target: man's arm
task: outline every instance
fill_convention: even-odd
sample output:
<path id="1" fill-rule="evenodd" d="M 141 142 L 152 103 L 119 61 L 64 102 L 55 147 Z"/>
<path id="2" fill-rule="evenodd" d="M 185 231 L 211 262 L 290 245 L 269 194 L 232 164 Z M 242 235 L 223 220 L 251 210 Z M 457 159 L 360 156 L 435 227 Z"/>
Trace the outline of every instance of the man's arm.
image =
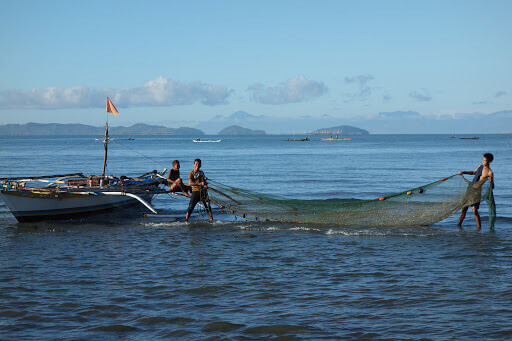
<path id="1" fill-rule="evenodd" d="M 480 165 L 473 171 L 460 171 L 456 174 L 460 175 L 465 174 L 470 175 L 474 175 L 480 166 Z"/>
<path id="2" fill-rule="evenodd" d="M 493 179 L 494 175 L 492 171 L 492 170 L 489 169 L 488 177 L 492 187 L 493 190 L 494 188 L 494 183 Z"/>
<path id="3" fill-rule="evenodd" d="M 204 183 L 202 182 L 196 182 L 193 180 L 195 180 L 192 175 L 193 174 L 189 174 L 189 186 L 203 186 Z"/>

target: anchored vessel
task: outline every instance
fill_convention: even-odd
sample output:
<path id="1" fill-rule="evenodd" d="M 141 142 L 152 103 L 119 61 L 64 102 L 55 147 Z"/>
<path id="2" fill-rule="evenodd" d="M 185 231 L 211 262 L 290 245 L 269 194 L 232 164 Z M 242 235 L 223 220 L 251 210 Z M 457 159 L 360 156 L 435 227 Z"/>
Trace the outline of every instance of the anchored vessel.
<path id="1" fill-rule="evenodd" d="M 198 143 L 216 143 L 221 142 L 221 139 L 213 140 L 202 140 L 198 138 L 196 139 L 194 139 L 193 142 Z"/>
<path id="2" fill-rule="evenodd" d="M 27 177 L 20 177 L 0 178 L 0 197 L 19 222 L 64 218 L 89 214 L 119 208 L 125 208 L 131 206 L 144 206 L 155 214 L 157 213 L 149 204 L 155 194 L 166 193 L 159 186 L 163 178 L 162 174 L 153 171 L 134 178 L 120 177 L 105 174 L 108 152 L 108 144 L 110 139 L 108 135 L 108 120 L 107 120 L 103 142 L 104 148 L 103 170 L 101 175 L 85 175 L 81 173 Z M 107 97 L 107 112 L 117 115 L 117 110 Z"/>

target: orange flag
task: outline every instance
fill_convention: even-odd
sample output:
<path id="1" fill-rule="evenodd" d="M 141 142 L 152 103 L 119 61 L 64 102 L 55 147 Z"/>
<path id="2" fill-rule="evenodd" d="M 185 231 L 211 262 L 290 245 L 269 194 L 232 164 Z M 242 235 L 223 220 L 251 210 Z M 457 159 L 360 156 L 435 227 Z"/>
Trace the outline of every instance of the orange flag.
<path id="1" fill-rule="evenodd" d="M 108 97 L 107 98 L 106 107 L 106 111 L 109 113 L 114 114 L 112 115 L 117 116 L 119 112 L 117 110 L 114 105 Z"/>

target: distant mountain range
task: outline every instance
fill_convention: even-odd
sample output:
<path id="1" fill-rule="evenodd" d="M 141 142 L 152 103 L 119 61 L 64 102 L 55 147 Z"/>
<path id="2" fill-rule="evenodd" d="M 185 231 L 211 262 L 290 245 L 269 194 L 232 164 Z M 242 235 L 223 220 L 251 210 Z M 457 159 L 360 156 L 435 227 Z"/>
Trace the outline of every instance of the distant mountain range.
<path id="1" fill-rule="evenodd" d="M 104 134 L 106 128 L 80 124 L 63 124 L 51 123 L 47 124 L 33 123 L 15 124 L 0 125 L 0 135 L 98 135 L 100 136 Z M 109 135 L 185 135 L 201 136 L 205 133 L 199 129 L 186 127 L 176 128 L 168 128 L 163 126 L 149 125 L 140 123 L 127 127 L 109 127 Z"/>
<path id="2" fill-rule="evenodd" d="M 253 130 L 246 128 L 241 127 L 237 125 L 232 125 L 230 126 L 225 128 L 219 132 L 217 133 L 220 135 L 266 135 L 266 132 L 262 130 Z"/>
<path id="3" fill-rule="evenodd" d="M 201 136 L 205 134 L 225 134 L 248 135 L 269 133 L 274 134 L 303 134 L 312 133 L 329 135 L 366 133 L 379 134 L 470 134 L 493 133 L 512 133 L 512 110 L 504 110 L 489 114 L 471 113 L 436 116 L 424 115 L 414 111 L 381 112 L 373 115 L 348 117 L 344 118 L 336 117 L 330 115 L 289 117 L 252 115 L 244 111 L 238 111 L 228 116 L 218 115 L 209 120 L 195 123 L 195 127 L 170 128 L 160 125 L 136 124 L 130 127 L 109 127 L 110 135 L 184 135 Z M 0 125 L 0 135 L 103 135 L 105 128 L 79 124 L 54 124 L 27 123 Z"/>
<path id="4" fill-rule="evenodd" d="M 276 115 L 251 115 L 244 111 L 238 111 L 230 115 L 218 115 L 209 120 L 198 123 L 194 126 L 208 134 L 214 134 L 228 126 L 235 125 L 261 130 L 274 134 L 302 134 L 327 127 L 336 127 L 344 125 L 359 127 L 373 134 L 398 134 L 402 133 L 413 134 L 457 134 L 468 133 L 472 134 L 489 133 L 512 133 L 512 110 L 504 110 L 490 114 L 476 113 L 456 113 L 452 115 L 447 114 L 439 116 L 422 114 L 415 111 L 404 111 L 382 112 L 360 116 L 353 116 L 342 118 L 329 115 L 323 115 L 315 116 L 307 115 L 290 118 Z"/>

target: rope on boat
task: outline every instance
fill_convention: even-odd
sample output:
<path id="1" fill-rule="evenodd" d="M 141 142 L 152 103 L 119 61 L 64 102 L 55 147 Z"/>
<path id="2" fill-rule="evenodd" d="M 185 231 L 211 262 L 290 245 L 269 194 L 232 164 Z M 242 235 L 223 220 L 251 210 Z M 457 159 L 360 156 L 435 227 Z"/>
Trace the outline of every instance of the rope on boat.
<path id="1" fill-rule="evenodd" d="M 72 154 L 67 157 L 63 159 L 60 160 L 49 167 L 43 170 L 42 172 L 45 172 L 53 168 L 64 161 L 76 155 L 77 154 Z M 84 150 L 89 147 L 96 143 L 97 143 L 97 141 L 93 141 L 92 143 L 83 148 Z"/>
<path id="2" fill-rule="evenodd" d="M 7 169 L 17 165 L 23 164 L 29 161 L 45 157 L 51 155 L 55 153 L 58 153 L 71 148 L 75 148 L 79 146 L 83 145 L 89 143 L 93 144 L 97 141 L 86 140 L 88 141 L 82 142 L 84 143 L 70 145 L 64 148 L 47 153 L 38 155 L 31 158 L 8 165 L 4 165 L 0 166 L 2 168 L 3 168 Z"/>
<path id="3" fill-rule="evenodd" d="M 153 162 L 153 163 L 158 165 L 161 167 L 165 167 L 165 165 L 163 165 L 149 157 L 143 154 L 132 148 L 127 146 L 122 143 L 117 141 L 118 140 L 111 140 L 114 142 L 122 146 L 123 147 L 132 151 Z M 130 156 L 129 157 L 131 158 L 137 163 L 143 167 L 144 169 L 144 166 L 139 163 L 136 159 Z"/>

